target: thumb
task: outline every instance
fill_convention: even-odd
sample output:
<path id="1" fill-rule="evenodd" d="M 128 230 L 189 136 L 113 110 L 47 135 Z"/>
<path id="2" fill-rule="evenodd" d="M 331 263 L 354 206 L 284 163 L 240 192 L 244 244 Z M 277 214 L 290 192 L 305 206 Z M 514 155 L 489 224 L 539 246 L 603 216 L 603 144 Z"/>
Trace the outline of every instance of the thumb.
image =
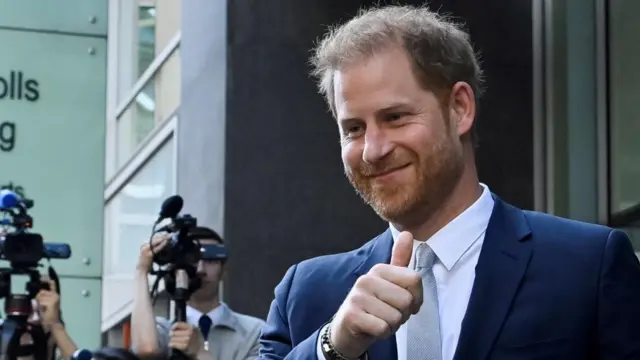
<path id="1" fill-rule="evenodd" d="M 393 246 L 390 264 L 396 266 L 407 267 L 409 264 L 411 259 L 413 248 L 413 235 L 407 231 L 400 233 Z"/>

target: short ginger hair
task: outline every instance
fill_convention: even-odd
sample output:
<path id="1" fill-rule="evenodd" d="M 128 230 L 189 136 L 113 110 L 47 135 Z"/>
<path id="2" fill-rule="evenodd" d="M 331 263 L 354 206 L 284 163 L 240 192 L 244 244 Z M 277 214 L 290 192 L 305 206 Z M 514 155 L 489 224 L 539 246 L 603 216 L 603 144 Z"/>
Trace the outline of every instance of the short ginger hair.
<path id="1" fill-rule="evenodd" d="M 479 63 L 479 56 L 474 50 L 469 36 L 463 29 L 461 25 L 448 18 L 430 10 L 425 6 L 387 6 L 363 10 L 355 17 L 344 24 L 329 29 L 316 48 L 311 59 L 313 70 L 312 74 L 318 78 L 319 91 L 324 97 L 334 117 L 336 116 L 335 98 L 333 80 L 335 72 L 340 70 L 345 65 L 365 59 L 384 49 L 394 46 L 401 46 L 406 52 L 412 64 L 414 73 L 421 86 L 426 90 L 432 91 L 441 99 L 447 99 L 454 84 L 458 82 L 467 82 L 473 91 L 477 103 L 484 90 L 483 73 Z"/>

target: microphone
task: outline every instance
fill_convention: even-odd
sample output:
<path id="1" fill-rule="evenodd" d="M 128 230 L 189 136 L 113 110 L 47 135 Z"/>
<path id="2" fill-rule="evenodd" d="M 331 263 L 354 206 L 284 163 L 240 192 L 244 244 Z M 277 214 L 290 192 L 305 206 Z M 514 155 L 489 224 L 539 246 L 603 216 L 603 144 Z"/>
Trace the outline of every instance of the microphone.
<path id="1" fill-rule="evenodd" d="M 77 349 L 71 356 L 69 360 L 91 360 L 93 357 L 93 353 L 90 351 L 86 349 Z"/>
<path id="2" fill-rule="evenodd" d="M 44 244 L 44 255 L 49 258 L 54 259 L 69 259 L 72 254 L 71 248 L 69 244 L 61 243 L 52 243 L 48 242 Z"/>
<path id="3" fill-rule="evenodd" d="M 156 224 L 157 224 L 164 219 L 169 218 L 174 218 L 179 214 L 182 209 L 184 202 L 181 196 L 177 195 L 173 195 L 165 200 L 162 204 L 158 219 L 156 220 Z"/>
<path id="4" fill-rule="evenodd" d="M 0 209 L 11 209 L 17 207 L 20 203 L 21 199 L 15 192 L 5 189 L 0 190 Z M 182 198 L 181 201 L 181 207 L 182 205 Z"/>

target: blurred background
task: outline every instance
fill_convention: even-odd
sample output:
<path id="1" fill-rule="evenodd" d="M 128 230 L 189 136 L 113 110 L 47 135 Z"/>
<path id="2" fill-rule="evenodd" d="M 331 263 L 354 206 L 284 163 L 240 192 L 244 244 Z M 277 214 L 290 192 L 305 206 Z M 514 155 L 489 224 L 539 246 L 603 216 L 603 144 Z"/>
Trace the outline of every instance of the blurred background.
<path id="1" fill-rule="evenodd" d="M 185 199 L 185 211 L 222 234 L 231 253 L 221 298 L 238 312 L 265 318 L 275 287 L 289 266 L 306 258 L 354 249 L 386 226 L 356 195 L 342 174 L 337 129 L 308 72 L 310 50 L 329 25 L 346 19 L 374 1 L 301 0 L 0 0 L 0 185 L 18 187 L 34 201 L 34 228 L 48 240 L 71 244 L 73 258 L 53 262 L 62 277 L 64 319 L 73 338 L 81 347 L 128 346 L 133 292 L 133 272 L 141 243 L 146 242 L 163 200 L 176 192 Z M 480 177 L 496 194 L 516 206 L 625 229 L 640 251 L 640 73 L 640 25 L 638 0 L 427 0 L 427 4 L 464 22 L 483 60 L 488 90 L 480 104 L 478 157 Z M 155 307 L 158 315 L 168 315 L 172 303 L 162 294 Z M 422 4 L 426 1 L 394 1 L 394 3 Z"/>

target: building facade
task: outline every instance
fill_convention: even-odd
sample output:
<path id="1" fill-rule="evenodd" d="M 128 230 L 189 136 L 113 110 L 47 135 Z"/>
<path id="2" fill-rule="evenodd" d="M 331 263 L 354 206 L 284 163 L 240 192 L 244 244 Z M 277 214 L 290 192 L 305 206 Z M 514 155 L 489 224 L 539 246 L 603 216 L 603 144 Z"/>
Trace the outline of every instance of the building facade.
<path id="1" fill-rule="evenodd" d="M 119 343 L 132 306 L 132 274 L 139 246 L 146 241 L 163 199 L 177 192 L 186 200 L 184 210 L 224 235 L 231 254 L 223 289 L 223 299 L 238 311 L 265 318 L 274 287 L 290 265 L 308 257 L 353 249 L 386 227 L 357 197 L 342 174 L 336 128 L 308 73 L 308 52 L 325 29 L 323 25 L 337 22 L 371 3 L 318 0 L 299 1 L 113 0 L 109 2 L 106 151 L 104 206 L 104 254 L 101 328 L 108 343 Z M 635 0 L 500 1 L 439 1 L 429 1 L 430 5 L 464 20 L 482 57 L 489 91 L 480 104 L 478 161 L 481 180 L 502 198 L 520 207 L 626 229 L 640 250 L 640 234 L 634 227 L 640 219 L 640 122 L 637 103 L 640 98 L 640 77 L 634 67 L 640 60 L 640 24 L 632 17 L 640 11 L 640 4 Z M 169 312 L 168 301 L 163 301 L 157 311 Z"/>
<path id="2" fill-rule="evenodd" d="M 181 86 L 180 49 L 181 0 L 125 1 L 108 1 L 109 9 L 106 144 L 104 195 L 103 292 L 101 312 L 101 328 L 106 337 L 103 341 L 117 345 L 123 345 L 122 327 L 131 312 L 133 284 L 133 273 L 141 245 L 149 239 L 152 225 L 156 219 L 162 199 L 176 193 L 177 172 L 176 167 L 177 142 L 176 135 Z M 168 302 L 163 299 L 156 304 L 160 313 L 168 311 Z"/>

